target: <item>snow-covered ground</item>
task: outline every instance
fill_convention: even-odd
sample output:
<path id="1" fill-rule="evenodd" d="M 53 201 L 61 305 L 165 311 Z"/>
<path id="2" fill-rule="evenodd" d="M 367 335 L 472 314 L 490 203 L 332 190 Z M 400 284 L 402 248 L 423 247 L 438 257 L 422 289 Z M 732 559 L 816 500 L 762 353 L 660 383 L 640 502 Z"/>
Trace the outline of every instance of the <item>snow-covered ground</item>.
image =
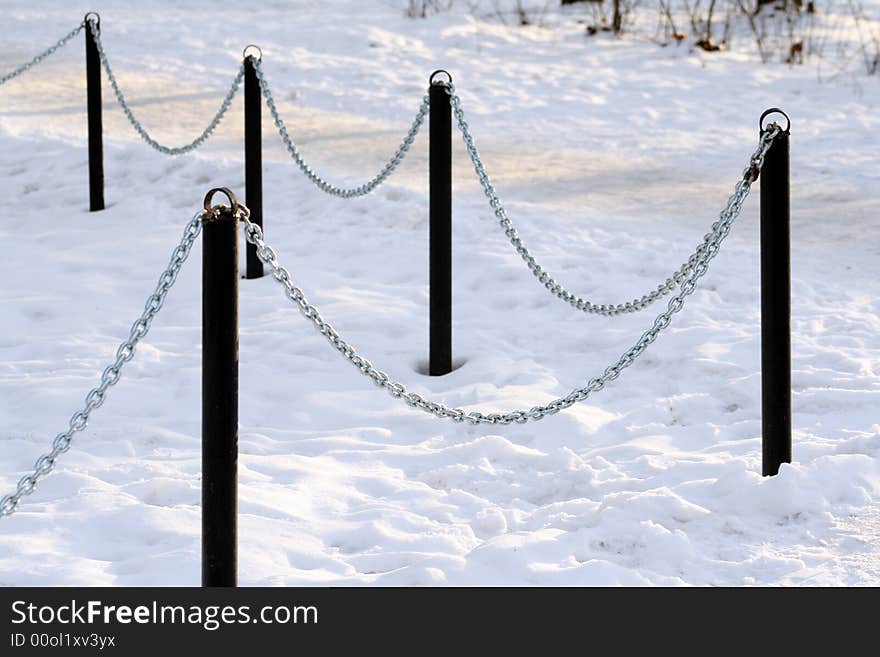
<path id="1" fill-rule="evenodd" d="M 779 105 L 793 117 L 793 386 L 794 462 L 774 478 L 761 478 L 757 195 L 750 199 L 718 258 L 671 327 L 630 370 L 587 402 L 537 423 L 487 429 L 439 421 L 398 404 L 343 362 L 284 299 L 271 279 L 241 282 L 240 579 L 246 585 L 449 584 L 880 584 L 880 195 L 877 185 L 880 79 L 855 75 L 820 83 L 814 66 L 760 65 L 749 51 L 715 54 L 660 47 L 643 39 L 584 38 L 582 25 L 562 18 L 550 27 L 506 27 L 459 10 L 423 21 L 404 19 L 398 3 L 329 2 L 187 3 L 5 0 L 0 72 L 11 69 L 69 30 L 91 8 L 102 13 L 104 41 L 119 80 L 144 123 L 163 144 L 188 142 L 205 126 L 232 80 L 244 44 L 258 43 L 281 111 L 311 165 L 334 180 L 358 185 L 376 172 L 401 140 L 435 67 L 451 70 L 490 174 L 527 244 L 560 281 L 601 303 L 622 302 L 653 287 L 684 260 L 722 208 L 757 141 L 757 120 L 763 108 Z M 241 97 L 213 138 L 195 154 L 169 159 L 139 141 L 105 87 L 106 212 L 88 214 L 82 35 L 65 50 L 0 90 L 0 190 L 6 213 L 0 225 L 0 495 L 10 490 L 79 406 L 142 307 L 183 228 L 213 185 L 243 192 Z M 345 201 L 323 195 L 294 168 L 267 119 L 264 125 L 266 237 L 324 316 L 374 363 L 427 397 L 492 412 L 544 403 L 597 375 L 650 324 L 659 308 L 611 320 L 579 314 L 541 289 L 499 231 L 459 142 L 455 161 L 455 372 L 439 379 L 422 375 L 427 347 L 426 142 L 424 133 L 399 171 L 370 197 Z M 11 517 L 0 519 L 0 585 L 198 584 L 200 568 L 200 247 L 198 242 L 152 331 L 107 401 L 56 469 Z"/>

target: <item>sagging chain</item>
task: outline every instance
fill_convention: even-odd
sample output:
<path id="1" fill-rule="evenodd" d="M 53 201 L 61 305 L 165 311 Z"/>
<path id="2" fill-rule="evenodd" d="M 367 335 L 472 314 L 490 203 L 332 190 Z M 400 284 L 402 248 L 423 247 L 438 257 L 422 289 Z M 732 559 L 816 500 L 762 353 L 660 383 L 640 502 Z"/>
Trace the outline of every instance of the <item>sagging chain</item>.
<path id="1" fill-rule="evenodd" d="M 471 134 L 461 106 L 461 100 L 455 92 L 455 86 L 451 84 L 444 84 L 448 91 L 453 112 L 467 150 L 480 183 L 500 226 L 514 248 L 540 283 L 551 293 L 575 308 L 586 313 L 609 316 L 638 312 L 670 293 L 684 281 L 704 255 L 718 226 L 718 222 L 714 223 L 710 231 L 693 253 L 680 267 L 655 289 L 631 301 L 615 304 L 599 304 L 588 300 L 568 290 L 551 276 L 536 260 L 524 243 L 509 217 L 487 173 Z M 726 209 L 721 213 L 722 217 L 733 209 L 732 205 L 738 196 L 734 193 Z"/>
<path id="2" fill-rule="evenodd" d="M 610 382 L 614 380 L 642 354 L 670 324 L 673 316 L 682 309 L 685 299 L 694 292 L 698 280 L 706 273 L 710 262 L 716 255 L 761 169 L 766 153 L 781 128 L 774 124 L 762 133 L 759 147 L 754 153 L 725 210 L 715 224 L 697 260 L 681 281 L 678 293 L 669 300 L 666 310 L 660 313 L 639 339 L 599 376 L 588 381 L 585 386 L 573 390 L 567 395 L 546 404 L 509 412 L 485 414 L 477 411 L 468 411 L 428 400 L 406 388 L 402 383 L 393 380 L 384 372 L 374 367 L 370 361 L 359 354 L 321 315 L 317 308 L 310 304 L 302 290 L 295 286 L 288 270 L 279 264 L 276 252 L 264 242 L 262 228 L 250 222 L 246 215 L 239 216 L 244 222 L 246 239 L 256 247 L 257 257 L 271 269 L 274 280 L 284 287 L 286 296 L 341 355 L 379 387 L 408 405 L 438 417 L 473 424 L 508 424 L 539 420 L 585 400 L 593 393 L 601 390 Z"/>
<path id="3" fill-rule="evenodd" d="M 85 26 L 84 22 L 79 24 L 76 28 L 60 39 L 53 45 L 39 54 L 27 63 L 23 64 L 10 72 L 0 77 L 0 85 L 4 84 L 27 71 L 34 66 L 38 64 L 64 46 L 81 32 Z"/>
<path id="4" fill-rule="evenodd" d="M 385 181 L 403 160 L 413 143 L 428 113 L 429 101 L 427 93 L 423 98 L 416 115 L 404 139 L 395 153 L 377 174 L 367 182 L 357 186 L 348 188 L 334 185 L 317 173 L 306 163 L 289 133 L 286 126 L 280 116 L 268 83 L 263 72 L 260 59 L 251 57 L 261 90 L 280 136 L 292 159 L 305 175 L 320 189 L 328 194 L 343 198 L 359 197 L 368 194 Z"/>
<path id="5" fill-rule="evenodd" d="M 92 413 L 104 403 L 109 388 L 118 382 L 124 365 L 134 357 L 137 345 L 148 333 L 154 318 L 161 308 L 169 291 L 176 281 L 179 271 L 188 257 L 192 247 L 201 230 L 201 212 L 187 224 L 180 242 L 173 252 L 168 266 L 160 275 L 156 289 L 148 298 L 142 314 L 133 324 L 128 338 L 119 345 L 114 362 L 103 370 L 99 384 L 86 395 L 84 407 L 71 416 L 67 429 L 54 438 L 51 451 L 43 455 L 35 462 L 33 471 L 20 479 L 14 492 L 0 498 L 0 517 L 11 515 L 16 509 L 21 498 L 32 493 L 39 481 L 53 470 L 59 457 L 70 449 L 75 434 L 85 429 Z"/>
<path id="6" fill-rule="evenodd" d="M 194 150 L 203 144 L 211 135 L 217 127 L 229 109 L 234 98 L 239 90 L 244 74 L 244 65 L 240 67 L 227 94 L 223 100 L 219 109 L 202 133 L 191 142 L 182 146 L 172 147 L 161 144 L 150 136 L 148 132 L 136 117 L 128 104 L 118 84 L 103 47 L 97 22 L 90 18 L 88 25 L 98 51 L 101 63 L 104 68 L 118 103 L 133 127 L 146 143 L 159 152 L 169 155 L 180 155 Z"/>

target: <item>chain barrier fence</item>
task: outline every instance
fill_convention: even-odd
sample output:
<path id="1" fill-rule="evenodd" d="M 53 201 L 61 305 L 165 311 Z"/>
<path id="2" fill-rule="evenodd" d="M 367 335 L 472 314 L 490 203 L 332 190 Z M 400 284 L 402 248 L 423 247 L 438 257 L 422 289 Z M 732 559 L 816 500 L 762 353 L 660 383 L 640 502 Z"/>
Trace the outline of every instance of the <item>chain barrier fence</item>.
<path id="1" fill-rule="evenodd" d="M 762 418 L 764 474 L 776 474 L 781 463 L 791 461 L 790 380 L 789 127 L 763 121 L 771 113 L 786 113 L 774 108 L 761 115 L 759 141 L 723 210 L 689 258 L 656 288 L 629 302 L 598 304 L 569 291 L 538 262 L 521 238 L 490 179 L 466 119 L 461 100 L 451 79 L 435 82 L 436 70 L 404 139 L 379 172 L 366 182 L 350 188 L 334 184 L 319 174 L 306 162 L 279 112 L 259 56 L 244 51 L 242 64 L 216 114 L 199 136 L 184 146 L 167 146 L 156 141 L 137 118 L 119 86 L 101 40 L 100 18 L 90 13 L 80 25 L 37 56 L 0 78 L 0 85 L 15 78 L 53 54 L 87 27 L 88 81 L 100 101 L 100 72 L 103 68 L 119 105 L 138 135 L 155 150 L 171 156 L 191 152 L 206 142 L 225 116 L 243 83 L 245 91 L 245 144 L 247 204 L 239 204 L 230 190 L 221 188 L 209 191 L 203 210 L 187 223 L 182 238 L 129 335 L 118 347 L 114 361 L 101 372 L 99 384 L 86 394 L 84 406 L 72 415 L 65 430 L 53 439 L 50 451 L 40 456 L 11 492 L 0 498 L 0 518 L 13 514 L 24 497 L 34 492 L 39 481 L 53 471 L 61 455 L 70 449 L 76 434 L 84 430 L 150 329 L 203 227 L 205 260 L 224 246 L 236 249 L 236 226 L 242 226 L 248 250 L 248 279 L 252 256 L 262 276 L 264 264 L 287 298 L 341 357 L 393 398 L 434 417 L 474 425 L 510 425 L 539 420 L 584 401 L 614 381 L 647 350 L 680 312 L 720 249 L 756 181 L 761 177 Z M 296 166 L 320 191 L 345 199 L 365 196 L 384 183 L 405 158 L 427 119 L 430 123 L 430 204 L 431 295 L 438 291 L 447 307 L 437 314 L 447 325 L 438 333 L 447 365 L 438 372 L 433 370 L 435 303 L 431 302 L 431 375 L 451 372 L 451 149 L 453 122 L 457 126 L 479 182 L 502 231 L 537 280 L 553 295 L 586 314 L 613 316 L 640 311 L 669 295 L 666 306 L 636 340 L 598 375 L 563 396 L 530 407 L 492 413 L 455 407 L 421 396 L 374 365 L 339 334 L 308 299 L 266 240 L 262 221 L 262 177 L 253 173 L 261 168 L 260 99 L 267 105 L 277 132 Z M 203 582 L 227 584 L 235 582 L 234 553 L 235 521 L 221 505 L 235 499 L 235 482 L 224 479 L 236 470 L 227 463 L 208 462 L 203 454 L 203 477 L 224 487 L 223 502 L 203 494 L 203 513 L 224 528 L 203 541 L 203 562 L 221 563 L 220 573 L 203 574 Z M 229 390 L 203 392 L 203 444 L 236 445 L 238 376 L 229 376 Z M 203 361 L 219 372 L 237 365 L 237 356 L 224 349 L 238 340 L 237 312 L 235 318 L 213 318 L 231 324 L 223 329 L 223 339 L 210 344 L 203 325 Z M 221 272 L 231 284 L 237 309 L 238 287 L 237 259 L 227 254 L 210 260 L 235 269 Z M 204 408 L 221 408 L 233 398 L 236 412 L 205 424 Z M 230 206 L 210 206 L 210 197 L 218 190 L 228 195 Z M 220 449 L 221 459 L 237 459 L 237 449 Z M 100 175 L 100 210 L 103 206 L 103 165 L 96 168 Z M 223 234 L 216 229 L 221 219 L 233 223 Z M 93 118 L 89 101 L 90 161 Z M 100 113 L 94 123 L 100 136 Z M 203 305 L 210 295 L 203 291 Z"/>

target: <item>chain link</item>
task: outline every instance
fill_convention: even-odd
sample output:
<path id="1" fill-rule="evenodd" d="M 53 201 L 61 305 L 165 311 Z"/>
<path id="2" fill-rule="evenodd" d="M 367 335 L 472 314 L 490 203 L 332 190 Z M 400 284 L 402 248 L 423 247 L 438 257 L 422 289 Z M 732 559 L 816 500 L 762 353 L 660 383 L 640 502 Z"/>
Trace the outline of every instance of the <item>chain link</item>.
<path id="1" fill-rule="evenodd" d="M 137 345 L 148 333 L 154 318 L 161 308 L 169 291 L 176 281 L 179 271 L 188 257 L 194 242 L 201 233 L 201 212 L 187 224 L 181 241 L 172 253 L 169 265 L 160 276 L 155 291 L 147 300 L 142 314 L 133 324 L 128 338 L 119 345 L 114 362 L 103 370 L 100 383 L 87 394 L 84 407 L 71 416 L 66 430 L 56 436 L 52 443 L 52 449 L 36 461 L 32 472 L 20 479 L 14 492 L 0 498 L 0 517 L 11 515 L 16 509 L 21 498 L 32 493 L 39 481 L 53 470 L 59 456 L 69 450 L 75 434 L 85 429 L 92 413 L 104 403 L 109 388 L 118 382 L 124 365 L 133 359 Z"/>
<path id="2" fill-rule="evenodd" d="M 18 67 L 12 71 L 0 77 L 0 85 L 4 84 L 12 79 L 17 77 L 53 54 L 62 47 L 79 34 L 85 26 L 84 22 L 79 24 L 76 28 L 60 39 L 52 46 L 38 55 L 28 62 Z"/>
<path id="3" fill-rule="evenodd" d="M 165 146 L 153 139 L 134 114 L 127 102 L 118 84 L 103 47 L 97 22 L 90 19 L 88 23 L 89 28 L 99 53 L 100 60 L 104 68 L 116 98 L 127 118 L 135 130 L 147 144 L 159 152 L 169 155 L 178 155 L 187 153 L 194 150 L 203 144 L 215 130 L 230 107 L 233 100 L 237 93 L 243 79 L 244 73 L 243 64 L 239 69 L 234 80 L 219 109 L 208 125 L 197 138 L 188 144 L 176 147 Z"/>
<path id="4" fill-rule="evenodd" d="M 655 289 L 631 301 L 617 304 L 596 304 L 571 292 L 553 278 L 536 260 L 525 245 L 509 217 L 487 173 L 471 134 L 461 106 L 461 101 L 452 84 L 445 84 L 459 129 L 478 178 L 491 207 L 502 229 L 516 251 L 525 262 L 532 273 L 548 291 L 577 309 L 587 313 L 608 316 L 613 316 L 640 311 L 671 292 L 684 281 L 704 255 L 717 228 L 717 221 L 691 256 L 671 275 Z"/>
<path id="5" fill-rule="evenodd" d="M 371 180 L 359 186 L 348 188 L 340 187 L 329 182 L 317 173 L 306 163 L 289 133 L 286 126 L 280 116 L 267 81 L 263 72 L 261 62 L 255 58 L 251 58 L 258 78 L 259 84 L 276 127 L 284 144 L 293 160 L 303 173 L 320 189 L 328 194 L 343 198 L 359 197 L 368 194 L 385 181 L 398 166 L 407 154 L 423 124 L 429 108 L 429 97 L 425 94 L 409 131 L 393 156 Z"/>
<path id="6" fill-rule="evenodd" d="M 585 386 L 573 390 L 567 395 L 544 405 L 502 413 L 485 414 L 477 411 L 468 411 L 428 400 L 406 388 L 402 383 L 393 380 L 384 372 L 377 369 L 338 334 L 334 328 L 324 320 L 317 308 L 311 305 L 301 289 L 295 286 L 289 271 L 279 264 L 275 251 L 265 243 L 260 227 L 250 222 L 246 214 L 240 215 L 245 225 L 246 240 L 254 245 L 258 258 L 271 269 L 274 280 L 284 287 L 286 296 L 341 355 L 379 387 L 408 405 L 438 417 L 473 424 L 499 424 L 524 423 L 530 420 L 538 420 L 583 401 L 615 379 L 641 355 L 671 323 L 673 315 L 681 310 L 687 297 L 694 292 L 698 280 L 706 273 L 710 262 L 716 255 L 760 171 L 766 153 L 780 129 L 775 123 L 761 135 L 760 143 L 720 218 L 715 224 L 703 250 L 693 266 L 681 281 L 678 293 L 669 300 L 667 308 L 656 317 L 653 323 L 623 355 L 605 369 L 601 376 L 591 379 Z"/>

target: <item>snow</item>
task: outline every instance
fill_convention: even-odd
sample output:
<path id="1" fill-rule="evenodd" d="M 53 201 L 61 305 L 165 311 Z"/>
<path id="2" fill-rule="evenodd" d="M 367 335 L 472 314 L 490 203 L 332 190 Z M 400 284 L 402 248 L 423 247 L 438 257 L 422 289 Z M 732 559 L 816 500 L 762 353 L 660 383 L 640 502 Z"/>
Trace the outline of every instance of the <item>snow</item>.
<path id="1" fill-rule="evenodd" d="M 766 107 L 783 106 L 793 118 L 793 416 L 795 461 L 774 478 L 760 477 L 760 363 L 757 194 L 749 200 L 717 259 L 671 327 L 621 378 L 583 404 L 532 425 L 465 427 L 415 412 L 378 390 L 340 359 L 284 299 L 271 279 L 241 282 L 240 579 L 246 585 L 880 585 L 880 285 L 876 276 L 880 203 L 876 185 L 876 136 L 880 127 L 878 79 L 861 74 L 822 79 L 814 66 L 761 65 L 748 49 L 714 55 L 658 45 L 640 38 L 583 37 L 583 26 L 563 15 L 546 27 L 509 27 L 457 10 L 422 21 L 403 18 L 400 3 L 316 2 L 209 3 L 133 2 L 94 3 L 8 0 L 0 71 L 10 70 L 65 33 L 90 9 L 101 11 L 104 43 L 123 90 L 153 137 L 172 146 L 190 141 L 214 114 L 248 42 L 259 44 L 280 111 L 313 168 L 340 184 L 360 184 L 377 172 L 403 136 L 435 67 L 450 69 L 488 169 L 526 243 L 557 279 L 600 303 L 621 302 L 653 288 L 686 258 L 723 206 L 757 141 L 757 118 Z M 241 100 L 211 140 L 194 154 L 172 159 L 150 150 L 130 128 L 105 85 L 106 212 L 88 213 L 82 37 L 41 65 L 0 88 L 0 194 L 6 200 L 0 297 L 0 493 L 10 491 L 76 410 L 140 312 L 182 231 L 210 187 L 224 184 L 243 194 Z M 454 330 L 458 369 L 443 378 L 427 378 L 426 134 L 390 180 L 366 198 L 342 201 L 322 194 L 294 168 L 267 118 L 264 122 L 264 206 L 267 240 L 326 319 L 378 366 L 426 397 L 491 412 L 545 403 L 596 376 L 649 326 L 660 306 L 636 315 L 607 319 L 579 314 L 540 288 L 498 229 L 458 140 L 455 153 Z M 149 335 L 75 446 L 13 516 L 0 520 L 0 585 L 197 585 L 200 571 L 200 242 Z"/>

